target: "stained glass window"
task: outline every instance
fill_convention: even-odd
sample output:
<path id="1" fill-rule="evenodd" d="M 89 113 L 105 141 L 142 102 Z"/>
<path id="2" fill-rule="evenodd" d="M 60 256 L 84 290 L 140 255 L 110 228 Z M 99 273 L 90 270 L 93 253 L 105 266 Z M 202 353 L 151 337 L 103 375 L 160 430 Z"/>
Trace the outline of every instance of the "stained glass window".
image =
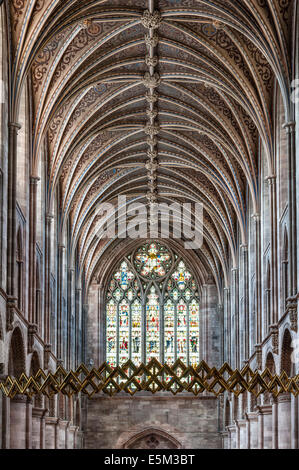
<path id="1" fill-rule="evenodd" d="M 143 362 L 147 363 L 154 358 L 161 362 L 171 365 L 178 359 L 185 363 L 195 366 L 199 363 L 200 319 L 200 308 L 198 287 L 194 276 L 183 260 L 176 255 L 168 248 L 158 242 L 151 242 L 141 246 L 121 262 L 110 281 L 106 299 L 106 360 L 112 368 L 124 364 L 130 359 L 137 365 Z"/>

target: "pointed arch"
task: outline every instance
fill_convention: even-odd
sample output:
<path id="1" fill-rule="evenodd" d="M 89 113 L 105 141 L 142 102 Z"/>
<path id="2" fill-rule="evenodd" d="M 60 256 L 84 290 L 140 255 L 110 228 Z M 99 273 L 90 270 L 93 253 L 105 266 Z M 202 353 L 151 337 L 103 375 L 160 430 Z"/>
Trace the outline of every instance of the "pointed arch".
<path id="1" fill-rule="evenodd" d="M 290 329 L 286 329 L 283 336 L 281 350 L 281 372 L 285 372 L 288 376 L 289 377 L 291 377 L 294 371 L 294 365 L 292 361 L 292 355 L 293 351 L 292 342 L 292 336 L 289 330 Z"/>
<path id="2" fill-rule="evenodd" d="M 13 332 L 11 337 L 10 344 L 9 353 L 8 370 L 8 374 L 18 379 L 22 374 L 26 372 L 25 351 L 23 336 L 20 328 L 16 327 Z"/>
<path id="3" fill-rule="evenodd" d="M 180 442 L 175 438 L 168 433 L 163 430 L 156 428 L 149 428 L 131 437 L 128 441 L 123 444 L 122 448 L 125 449 L 179 449 L 183 448 Z"/>

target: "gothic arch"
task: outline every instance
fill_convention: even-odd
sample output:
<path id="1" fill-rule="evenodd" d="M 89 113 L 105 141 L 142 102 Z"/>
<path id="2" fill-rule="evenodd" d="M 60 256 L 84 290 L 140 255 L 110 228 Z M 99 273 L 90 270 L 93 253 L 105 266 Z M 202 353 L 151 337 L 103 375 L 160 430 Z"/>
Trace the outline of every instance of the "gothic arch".
<path id="1" fill-rule="evenodd" d="M 268 352 L 266 359 L 265 367 L 267 368 L 272 375 L 275 375 L 276 371 L 276 367 L 274 357 L 272 353 L 273 352 Z M 266 404 L 270 404 L 271 402 L 271 396 L 267 391 L 264 395 L 264 403 Z"/>
<path id="2" fill-rule="evenodd" d="M 294 369 L 294 365 L 292 361 L 292 357 L 291 357 L 293 352 L 292 341 L 292 336 L 289 329 L 285 329 L 285 330 L 282 341 L 281 352 L 281 372 L 285 372 L 290 378 L 292 376 Z"/>
<path id="3" fill-rule="evenodd" d="M 13 332 L 11 338 L 10 342 L 9 355 L 8 370 L 8 374 L 18 379 L 21 375 L 21 374 L 26 372 L 25 353 L 25 349 L 24 345 L 23 336 L 20 328 L 16 327 Z"/>
<path id="4" fill-rule="evenodd" d="M 148 428 L 143 431 L 133 436 L 120 447 L 126 449 L 181 449 L 183 448 L 180 442 L 164 430 L 156 428 Z"/>
<path id="5" fill-rule="evenodd" d="M 227 398 L 225 403 L 224 416 L 224 422 L 225 428 L 229 426 L 231 423 L 231 404 L 229 399 Z"/>

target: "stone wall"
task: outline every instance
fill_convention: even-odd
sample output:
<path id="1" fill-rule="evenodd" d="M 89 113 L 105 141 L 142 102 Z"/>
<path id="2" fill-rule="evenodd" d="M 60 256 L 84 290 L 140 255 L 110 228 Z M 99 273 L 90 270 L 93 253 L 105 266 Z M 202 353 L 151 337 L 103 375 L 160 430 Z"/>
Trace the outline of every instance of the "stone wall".
<path id="1" fill-rule="evenodd" d="M 111 398 L 99 397 L 88 400 L 84 438 L 85 440 L 84 447 L 88 449 L 101 448 L 106 449 L 121 448 L 125 447 L 127 442 L 148 431 L 159 432 L 164 432 L 180 443 L 181 448 L 213 449 L 222 447 L 221 437 L 218 431 L 218 406 L 217 399 L 213 397 L 196 397 L 182 396 L 178 397 L 168 396 L 143 396 L 139 395 L 134 397 L 117 397 Z"/>

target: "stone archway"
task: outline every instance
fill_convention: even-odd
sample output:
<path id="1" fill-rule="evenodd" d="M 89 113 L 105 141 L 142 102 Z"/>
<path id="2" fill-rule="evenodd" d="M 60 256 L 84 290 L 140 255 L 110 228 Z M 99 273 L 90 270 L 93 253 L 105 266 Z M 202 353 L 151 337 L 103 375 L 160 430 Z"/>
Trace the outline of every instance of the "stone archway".
<path id="1" fill-rule="evenodd" d="M 8 371 L 9 375 L 19 379 L 22 373 L 25 372 L 25 351 L 23 337 L 20 328 L 17 327 L 13 332 L 11 338 L 9 354 Z"/>
<path id="2" fill-rule="evenodd" d="M 173 437 L 169 434 L 162 430 L 153 428 L 149 428 L 137 434 L 129 439 L 122 447 L 125 449 L 179 449 L 183 446 Z"/>
<path id="3" fill-rule="evenodd" d="M 23 395 L 17 395 L 12 399 L 10 401 L 10 448 L 15 449 L 23 449 L 27 448 L 26 426 L 27 420 L 27 397 Z M 8 374 L 18 379 L 19 379 L 22 374 L 26 372 L 25 367 L 25 350 L 22 332 L 18 326 L 12 333 L 9 352 Z"/>

